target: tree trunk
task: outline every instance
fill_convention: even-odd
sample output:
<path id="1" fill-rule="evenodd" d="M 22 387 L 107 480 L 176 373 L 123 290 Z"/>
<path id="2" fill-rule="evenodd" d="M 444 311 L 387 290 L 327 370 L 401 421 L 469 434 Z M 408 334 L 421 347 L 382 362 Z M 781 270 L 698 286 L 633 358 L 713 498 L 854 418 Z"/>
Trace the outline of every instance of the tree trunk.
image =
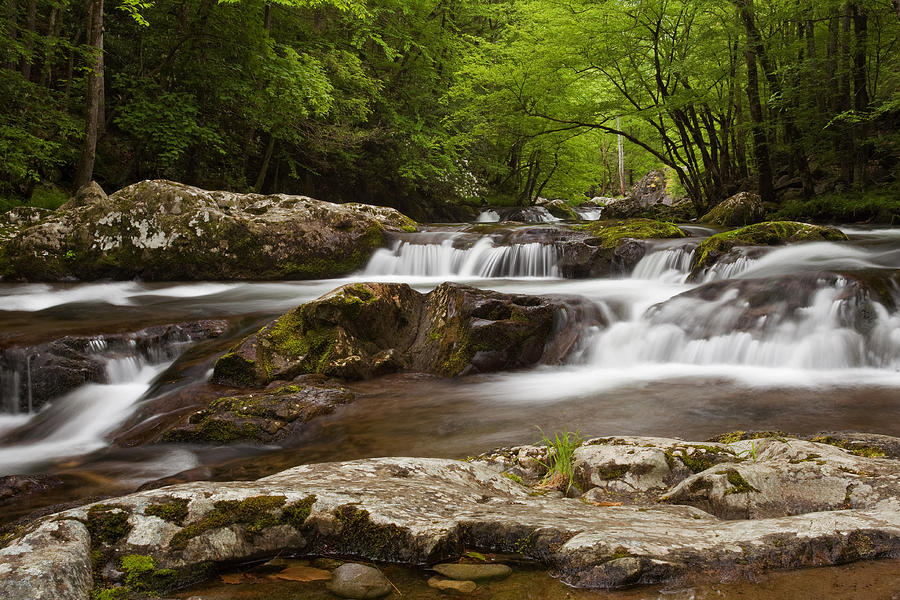
<path id="1" fill-rule="evenodd" d="M 17 39 L 18 15 L 18 4 L 17 0 L 6 0 L 5 6 L 6 18 L 6 34 L 10 40 L 12 47 Z M 12 71 L 16 69 L 16 65 L 11 52 L 5 62 L 5 69 Z"/>
<path id="2" fill-rule="evenodd" d="M 622 135 L 620 133 L 617 137 L 618 174 L 620 185 L 620 193 L 623 197 L 626 193 L 625 172 L 625 165 L 624 144 Z M 621 131 L 620 120 L 618 116 L 616 122 L 616 128 Z"/>
<path id="3" fill-rule="evenodd" d="M 853 62 L 853 91 L 854 109 L 861 114 L 868 111 L 870 101 L 868 93 L 867 65 L 868 35 L 868 23 L 865 8 L 857 4 L 852 4 L 849 9 L 852 16 L 854 33 Z M 864 143 L 858 146 L 856 159 L 854 163 L 854 180 L 862 185 L 866 185 L 865 168 L 870 158 L 868 148 Z M 855 126 L 854 139 L 865 139 L 867 133 L 865 123 Z"/>
<path id="4" fill-rule="evenodd" d="M 265 152 L 260 170 L 254 186 L 254 191 L 257 193 L 262 193 L 263 187 L 269 166 L 274 150 L 276 138 L 273 134 L 270 134 L 269 140 Z"/>
<path id="5" fill-rule="evenodd" d="M 34 51 L 34 37 L 36 33 L 36 20 L 37 4 L 36 0 L 29 0 L 26 15 L 26 29 L 29 35 L 26 36 L 24 45 L 26 53 L 26 57 L 23 61 L 21 70 L 23 78 L 28 82 L 31 78 L 32 66 L 34 62 L 33 49 Z"/>
<path id="6" fill-rule="evenodd" d="M 88 16 L 88 45 L 92 51 L 92 67 L 88 77 L 86 99 L 86 116 L 85 133 L 81 154 L 75 175 L 74 186 L 76 191 L 90 182 L 93 176 L 93 169 L 95 160 L 102 90 L 103 46 L 103 0 L 91 0 Z"/>

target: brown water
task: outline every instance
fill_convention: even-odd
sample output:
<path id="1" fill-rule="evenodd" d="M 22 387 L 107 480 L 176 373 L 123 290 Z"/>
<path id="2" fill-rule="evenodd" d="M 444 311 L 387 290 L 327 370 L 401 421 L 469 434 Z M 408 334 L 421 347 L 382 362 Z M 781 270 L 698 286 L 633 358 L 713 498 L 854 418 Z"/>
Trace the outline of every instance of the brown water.
<path id="1" fill-rule="evenodd" d="M 482 584 L 473 593 L 458 597 L 480 600 L 717 600 L 725 598 L 735 600 L 837 600 L 900 600 L 900 560 L 888 559 L 840 566 L 789 572 L 772 572 L 759 576 L 756 580 L 719 583 L 684 583 L 662 586 L 649 586 L 617 591 L 598 591 L 574 589 L 552 578 L 542 571 L 516 571 L 507 580 Z M 298 583 L 263 577 L 250 584 L 227 585 L 217 582 L 191 588 L 174 595 L 180 599 L 198 597 L 204 600 L 334 600 L 334 596 L 327 591 L 324 582 Z M 381 569 L 398 590 L 385 598 L 389 600 L 442 600 L 453 596 L 427 587 L 427 579 L 434 574 L 426 571 L 384 565 Z"/>

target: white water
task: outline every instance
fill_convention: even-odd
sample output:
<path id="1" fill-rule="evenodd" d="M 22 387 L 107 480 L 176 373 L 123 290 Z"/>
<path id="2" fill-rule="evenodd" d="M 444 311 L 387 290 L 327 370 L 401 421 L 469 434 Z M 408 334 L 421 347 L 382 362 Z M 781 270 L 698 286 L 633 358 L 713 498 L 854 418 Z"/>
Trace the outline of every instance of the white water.
<path id="1" fill-rule="evenodd" d="M 493 210 L 486 210 L 481 212 L 478 216 L 476 220 L 477 223 L 483 223 L 498 222 L 500 221 L 500 217 L 499 213 Z"/>
<path id="2" fill-rule="evenodd" d="M 592 208 L 575 207 L 574 210 L 579 216 L 582 220 L 591 221 L 595 221 L 601 218 L 602 211 L 602 207 Z"/>
<path id="3" fill-rule="evenodd" d="M 489 237 L 483 237 L 468 249 L 454 248 L 454 239 L 447 239 L 440 243 L 420 244 L 398 241 L 392 249 L 383 249 L 376 251 L 362 273 L 362 277 L 401 276 L 461 278 L 475 279 L 480 278 L 496 278 L 557 277 L 559 273 L 557 265 L 558 261 L 555 246 L 536 243 L 495 246 Z"/>
<path id="4" fill-rule="evenodd" d="M 170 364 L 147 365 L 135 358 L 111 359 L 107 366 L 108 384 L 87 384 L 62 397 L 55 400 L 37 415 L 5 418 L 7 430 L 15 426 L 29 426 L 31 421 L 41 419 L 40 428 L 44 433 L 40 441 L 0 448 L 0 475 L 26 472 L 36 465 L 48 462 L 55 458 L 80 455 L 105 447 L 107 443 L 104 436 L 112 431 L 130 414 L 134 404 L 145 394 L 154 378 L 165 370 Z M 0 430 L 5 426 L 0 421 Z"/>

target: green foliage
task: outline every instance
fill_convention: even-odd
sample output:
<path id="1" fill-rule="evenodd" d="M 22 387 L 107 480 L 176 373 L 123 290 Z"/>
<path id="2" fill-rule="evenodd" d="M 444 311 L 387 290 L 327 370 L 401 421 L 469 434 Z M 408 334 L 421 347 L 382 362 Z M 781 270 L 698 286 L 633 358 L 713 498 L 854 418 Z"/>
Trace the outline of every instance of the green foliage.
<path id="1" fill-rule="evenodd" d="M 573 455 L 575 450 L 580 446 L 583 440 L 578 431 L 570 432 L 565 427 L 561 433 L 555 433 L 553 439 L 549 438 L 539 427 L 542 437 L 539 443 L 545 445 L 548 451 L 547 463 L 540 463 L 548 469 L 543 481 L 548 482 L 557 478 L 563 478 L 567 483 L 566 490 L 572 487 L 574 480 Z"/>
<path id="2" fill-rule="evenodd" d="M 170 501 L 165 503 L 149 505 L 144 512 L 145 515 L 156 516 L 164 520 L 175 524 L 181 526 L 188 515 L 188 510 L 189 500 L 182 498 L 174 498 Z"/>
<path id="3" fill-rule="evenodd" d="M 807 200 L 797 199 L 787 201 L 778 208 L 772 218 L 783 220 L 803 220 L 827 223 L 871 222 L 893 224 L 900 224 L 900 190 L 896 185 L 882 189 L 869 191 L 857 191 L 813 197 Z"/>

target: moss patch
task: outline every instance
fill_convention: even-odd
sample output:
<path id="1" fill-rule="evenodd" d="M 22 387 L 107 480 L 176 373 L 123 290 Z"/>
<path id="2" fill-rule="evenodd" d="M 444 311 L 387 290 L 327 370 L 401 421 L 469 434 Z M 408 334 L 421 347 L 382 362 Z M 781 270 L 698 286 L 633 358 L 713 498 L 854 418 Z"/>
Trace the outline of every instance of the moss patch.
<path id="1" fill-rule="evenodd" d="M 296 529 L 301 529 L 304 525 L 311 512 L 312 507 L 318 498 L 314 495 L 310 495 L 298 501 L 284 507 L 281 518 L 282 522 L 290 525 Z"/>
<path id="2" fill-rule="evenodd" d="M 182 526 L 188 514 L 188 508 L 189 500 L 181 498 L 176 498 L 166 503 L 154 504 L 147 507 L 144 512 L 145 515 L 156 516 L 166 521 Z"/>
<path id="3" fill-rule="evenodd" d="M 338 508 L 334 511 L 334 515 L 341 527 L 341 534 L 344 541 L 348 542 L 354 553 L 361 554 L 369 558 L 386 560 L 395 559 L 400 554 L 407 543 L 409 535 L 402 529 L 392 524 L 377 524 L 372 521 L 367 510 L 351 505 L 346 505 Z"/>
<path id="4" fill-rule="evenodd" d="M 184 549 L 190 540 L 206 532 L 235 524 L 243 525 L 245 530 L 252 536 L 281 523 L 280 515 L 272 512 L 284 506 L 286 500 L 285 496 L 254 496 L 241 501 L 233 500 L 218 501 L 214 503 L 214 509 L 205 515 L 200 521 L 187 525 L 173 537 L 169 544 L 172 549 Z"/>
<path id="5" fill-rule="evenodd" d="M 114 505 L 99 504 L 93 506 L 88 510 L 86 526 L 91 536 L 92 544 L 114 545 L 129 534 L 132 528 L 128 522 L 129 514 L 121 507 Z"/>
<path id="6" fill-rule="evenodd" d="M 636 239 L 650 239 L 683 238 L 688 236 L 685 232 L 671 223 L 647 219 L 630 219 L 614 221 L 598 221 L 584 225 L 576 226 L 576 229 L 585 231 L 601 239 L 601 248 L 614 248 L 623 240 L 627 238 Z"/>
<path id="7" fill-rule="evenodd" d="M 838 447 L 858 456 L 873 458 L 882 458 L 886 456 L 886 452 L 881 448 L 830 436 L 818 436 L 811 439 L 812 442 L 820 443 Z"/>
<path id="8" fill-rule="evenodd" d="M 156 569 L 156 563 L 154 558 L 149 555 L 125 555 L 120 561 L 121 570 L 125 573 L 125 583 L 134 590 L 153 592 L 163 592 L 174 587 L 178 577 L 177 571 L 170 569 Z"/>
<path id="9" fill-rule="evenodd" d="M 726 475 L 727 481 L 732 487 L 725 491 L 725 495 L 755 492 L 759 492 L 759 490 L 748 483 L 736 469 L 727 469 L 716 473 Z"/>

